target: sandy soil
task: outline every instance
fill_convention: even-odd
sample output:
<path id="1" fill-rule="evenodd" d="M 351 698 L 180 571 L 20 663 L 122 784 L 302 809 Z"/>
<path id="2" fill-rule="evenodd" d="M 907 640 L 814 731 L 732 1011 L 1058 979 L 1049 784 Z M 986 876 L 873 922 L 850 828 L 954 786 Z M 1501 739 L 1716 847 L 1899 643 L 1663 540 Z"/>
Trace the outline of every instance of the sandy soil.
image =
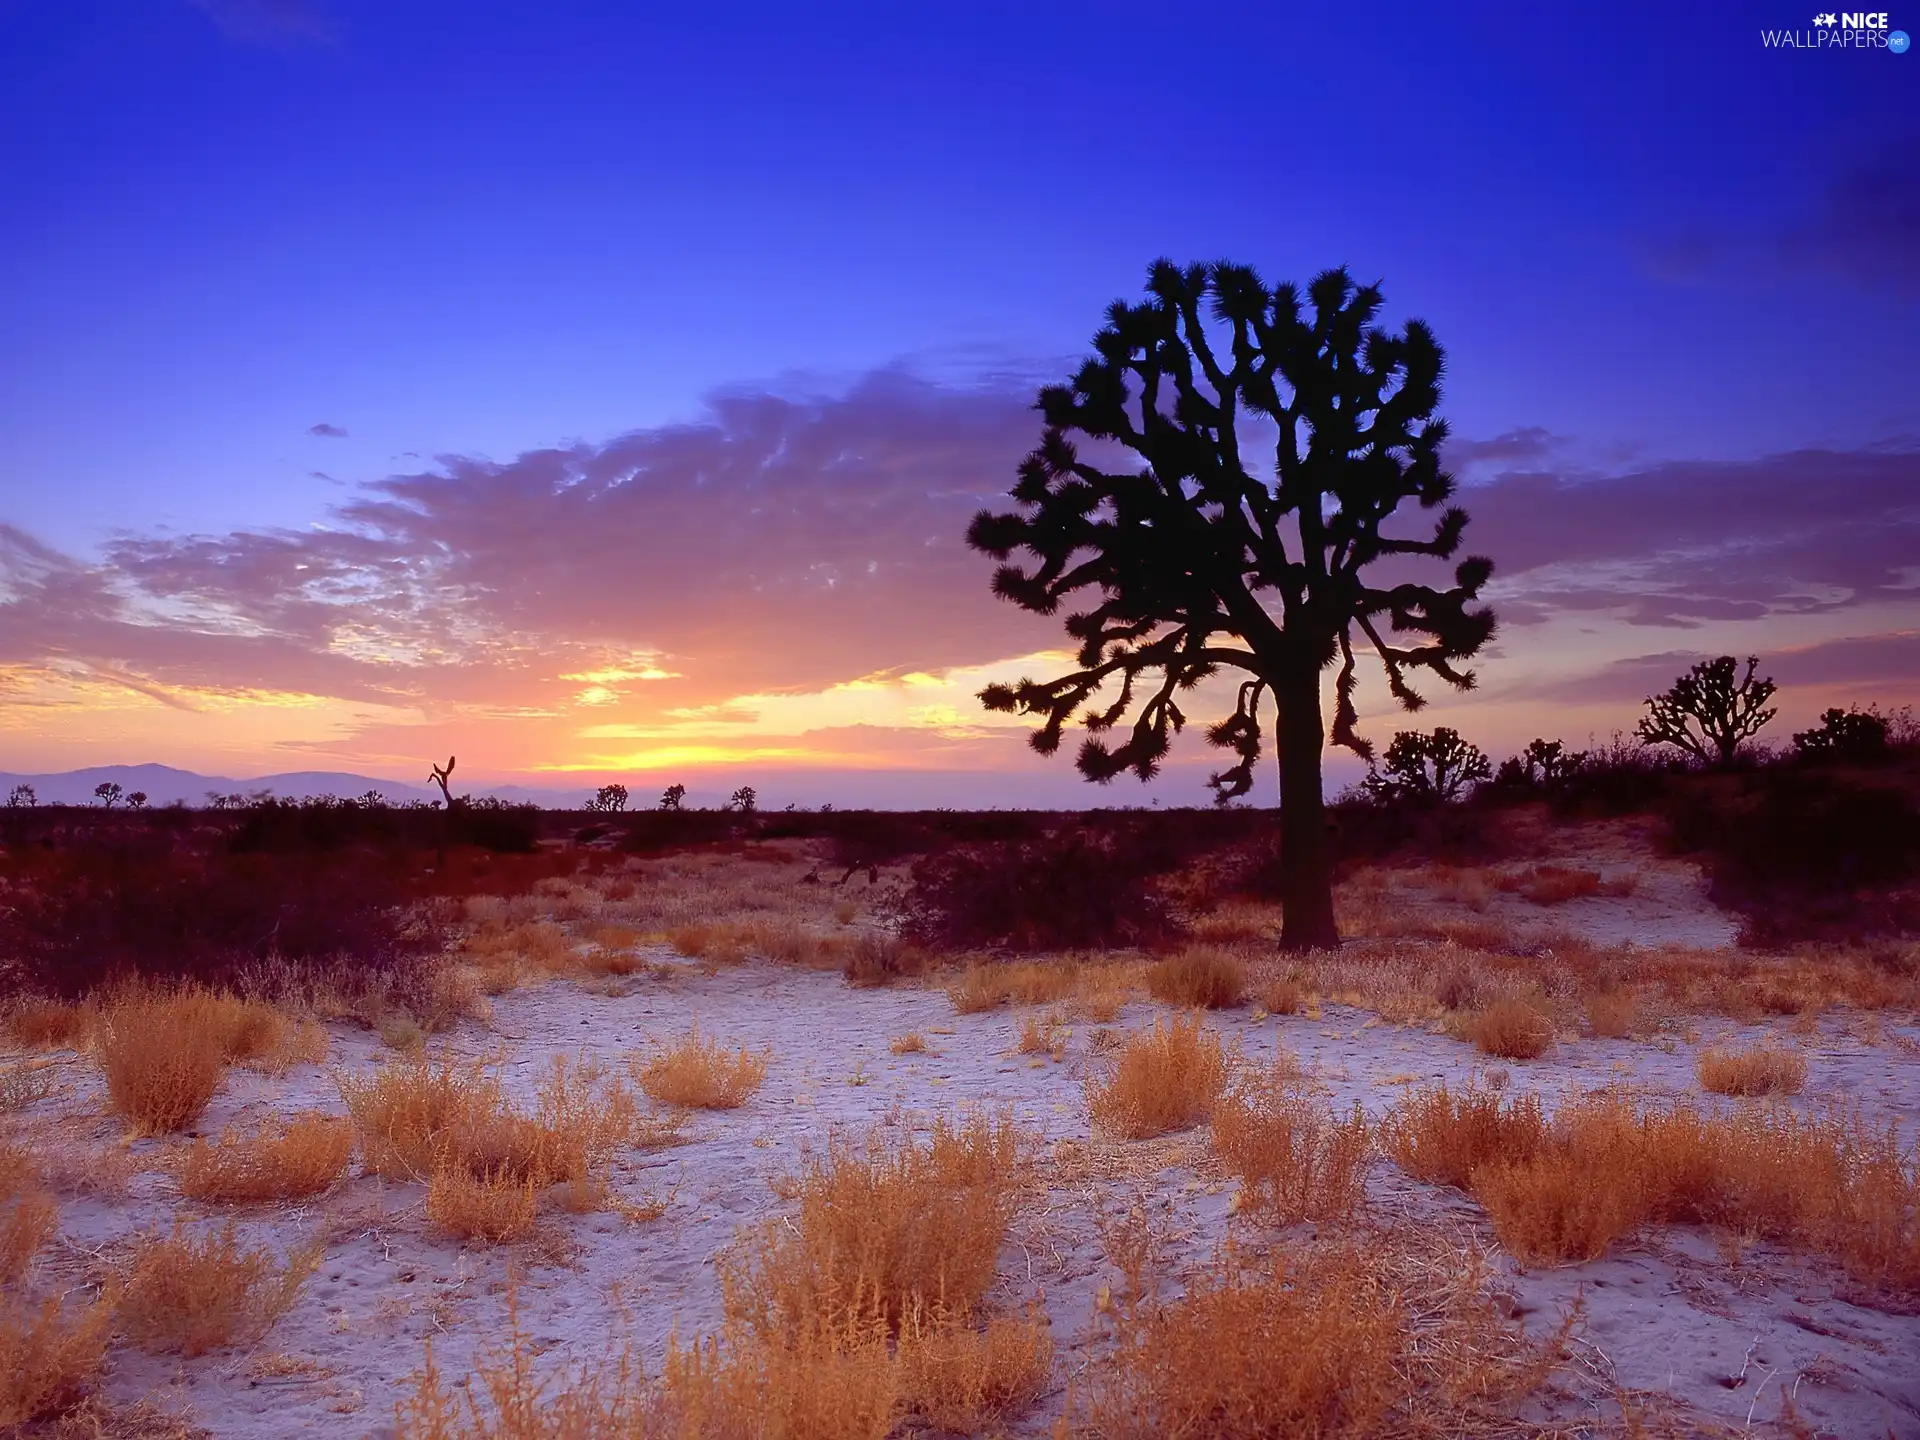
<path id="1" fill-rule="evenodd" d="M 497 1056 L 511 1085 L 528 1097 L 553 1053 L 616 1058 L 698 1020 L 704 1032 L 773 1051 L 766 1087 L 741 1111 L 696 1116 L 686 1144 L 635 1158 L 618 1178 L 622 1189 L 672 1195 L 662 1219 L 633 1225 L 610 1215 L 556 1216 L 536 1241 L 499 1249 L 459 1247 L 428 1230 L 419 1187 L 356 1177 L 322 1203 L 296 1210 L 240 1212 L 243 1233 L 286 1249 L 317 1230 L 331 1236 L 326 1259 L 292 1309 L 254 1350 L 185 1361 L 117 1351 L 107 1391 L 122 1400 L 153 1394 L 220 1436 L 388 1432 L 392 1404 L 430 1335 L 442 1368 L 457 1376 L 500 1326 L 509 1267 L 526 1266 L 518 1299 L 538 1349 L 593 1354 L 624 1333 L 655 1357 L 676 1325 L 683 1335 L 719 1324 L 712 1260 L 740 1226 L 779 1209 L 768 1183 L 838 1127 L 855 1134 L 974 1104 L 1006 1108 L 1046 1141 L 1090 1139 L 1081 1082 L 1089 1062 L 1087 1030 L 1073 1033 L 1064 1062 L 1014 1055 L 1018 1012 L 957 1016 L 939 989 L 850 990 L 837 976 L 750 964 L 713 973 L 670 960 L 671 970 L 605 997 L 559 982 L 500 998 L 490 1030 L 472 1026 L 451 1038 L 452 1053 Z M 1525 1274 L 1501 1265 L 1517 1311 L 1547 1325 L 1578 1297 L 1585 1308 L 1580 1343 L 1590 1364 L 1623 1387 L 1660 1393 L 1732 1426 L 1775 1415 L 1781 1391 L 1828 1434 L 1920 1434 L 1920 1317 L 1869 1309 L 1823 1266 L 1754 1247 L 1730 1258 L 1710 1236 L 1673 1229 L 1594 1264 Z M 1173 1237 L 1174 1259 L 1202 1257 L 1225 1231 L 1231 1188 L 1206 1161 L 1202 1135 L 1139 1145 L 1074 1184 L 1063 1180 L 1020 1225 L 1001 1269 L 1008 1298 L 1042 1296 L 1057 1339 L 1061 1382 L 1082 1366 L 1095 1289 L 1111 1279 L 1094 1228 L 1097 1214 L 1141 1203 Z M 1228 1012 L 1216 1021 L 1250 1060 L 1291 1048 L 1344 1105 L 1356 1099 L 1377 1115 L 1412 1082 L 1464 1079 L 1485 1061 L 1459 1042 L 1334 1006 L 1315 1019 Z M 1920 1119 L 1920 1026 L 1904 1022 L 1870 1046 L 1830 1025 L 1809 1045 L 1811 1076 L 1802 1105 L 1843 1095 L 1911 1133 Z M 1693 1091 L 1692 1046 L 1567 1038 L 1539 1062 L 1508 1066 L 1509 1084 L 1554 1099 L 1571 1089 L 1624 1078 L 1657 1093 Z M 126 1203 L 69 1200 L 62 1218 L 73 1270 L 144 1228 L 165 1228 L 180 1205 L 162 1174 L 142 1173 Z M 307 1065 L 276 1079 L 236 1070 L 200 1128 L 207 1133 L 265 1110 L 340 1109 L 329 1067 Z M 1370 1181 L 1372 1203 L 1429 1227 L 1445 1223 L 1492 1243 L 1469 1200 L 1410 1182 L 1382 1163 Z M 30 1121 L 64 1116 L 62 1129 L 110 1133 L 92 1071 L 76 1060 L 65 1093 L 37 1103 Z M 361 1068 L 381 1059 L 370 1036 L 337 1030 L 330 1067 Z M 934 1052 L 893 1057 L 889 1038 L 918 1029 Z M 1041 1435 L 1062 1401 L 1058 1389 L 1016 1431 Z M 1133 1002 L 1115 1024 L 1144 1024 L 1158 1007 Z M 1701 1044 L 1737 1031 L 1724 1025 L 1702 1029 Z"/>

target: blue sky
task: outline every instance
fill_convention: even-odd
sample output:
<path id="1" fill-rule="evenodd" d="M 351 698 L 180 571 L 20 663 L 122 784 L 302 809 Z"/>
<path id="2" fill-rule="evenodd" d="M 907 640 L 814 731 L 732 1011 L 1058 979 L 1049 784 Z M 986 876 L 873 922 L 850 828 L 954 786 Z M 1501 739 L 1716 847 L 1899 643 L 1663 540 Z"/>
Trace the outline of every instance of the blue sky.
<path id="1" fill-rule="evenodd" d="M 716 391 L 834 396 L 888 365 L 956 384 L 1021 390 L 1061 372 L 1152 257 L 1247 259 L 1275 279 L 1342 263 L 1385 283 L 1394 318 L 1424 315 L 1450 350 L 1447 414 L 1467 440 L 1540 429 L 1562 474 L 1617 474 L 1671 460 L 1740 461 L 1785 451 L 1912 444 L 1919 433 L 1920 55 L 1765 50 L 1760 29 L 1809 24 L 1789 3 L 1608 7 L 1373 5 L 870 5 L 376 4 L 345 0 L 71 0 L 56 6 L 12 1 L 0 16 L 0 520 L 84 568 L 112 537 L 304 530 L 371 484 L 457 454 L 507 463 L 525 452 L 701 418 Z"/>

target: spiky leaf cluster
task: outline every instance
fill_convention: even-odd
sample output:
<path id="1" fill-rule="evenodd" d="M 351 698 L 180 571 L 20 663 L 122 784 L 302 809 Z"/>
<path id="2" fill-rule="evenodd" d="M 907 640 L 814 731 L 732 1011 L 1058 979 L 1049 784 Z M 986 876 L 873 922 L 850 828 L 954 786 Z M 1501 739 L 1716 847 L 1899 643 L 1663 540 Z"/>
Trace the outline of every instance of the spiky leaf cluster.
<path id="1" fill-rule="evenodd" d="M 1078 643 L 1077 670 L 1054 679 L 988 687 L 980 697 L 989 709 L 1041 716 L 1033 747 L 1052 754 L 1077 710 L 1089 733 L 1077 759 L 1082 774 L 1103 782 L 1127 770 L 1150 779 L 1186 720 L 1177 697 L 1224 667 L 1248 673 L 1233 714 L 1209 729 L 1210 742 L 1236 752 L 1238 762 L 1212 779 L 1222 801 L 1247 792 L 1261 747 L 1260 704 L 1268 691 L 1341 660 L 1331 739 L 1366 755 L 1353 702 L 1356 636 L 1381 659 L 1391 691 L 1409 711 L 1423 703 L 1409 676 L 1423 669 L 1464 690 L 1474 677 L 1458 667 L 1493 635 L 1493 614 L 1472 606 L 1493 568 L 1484 557 L 1461 560 L 1446 589 L 1414 582 L 1399 565 L 1391 582 L 1372 583 L 1365 572 L 1379 560 L 1455 556 L 1468 520 L 1438 453 L 1447 429 L 1436 417 L 1444 354 L 1425 324 L 1412 320 L 1398 333 L 1376 327 L 1382 295 L 1337 269 L 1318 276 L 1303 295 L 1290 283 L 1268 288 L 1251 268 L 1226 263 L 1182 268 L 1164 260 L 1151 267 L 1145 301 L 1114 304 L 1088 358 L 1070 382 L 1040 392 L 1045 431 L 1010 492 L 1019 509 L 975 516 L 968 542 L 998 560 L 995 593 L 1043 616 L 1072 605 L 1065 628 Z M 1439 513 L 1424 536 L 1391 536 L 1385 523 L 1406 500 Z M 1108 738 L 1132 715 L 1123 739 Z"/>

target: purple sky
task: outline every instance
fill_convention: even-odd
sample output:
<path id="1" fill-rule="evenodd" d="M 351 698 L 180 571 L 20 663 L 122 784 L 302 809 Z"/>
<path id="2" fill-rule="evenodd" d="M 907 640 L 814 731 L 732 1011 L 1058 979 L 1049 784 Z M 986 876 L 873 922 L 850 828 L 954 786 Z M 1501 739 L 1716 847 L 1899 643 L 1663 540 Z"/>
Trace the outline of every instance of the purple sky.
<path id="1" fill-rule="evenodd" d="M 990 599 L 990 564 L 959 543 L 967 514 L 1002 491 L 1037 434 L 1032 389 L 1070 369 L 1113 298 L 1137 295 L 1148 260 L 1232 257 L 1298 281 L 1333 263 L 1385 284 L 1392 322 L 1422 315 L 1448 347 L 1452 451 L 1505 624 L 1475 696 L 1429 711 L 1500 752 L 1539 732 L 1576 739 L 1630 726 L 1640 698 L 1701 654 L 1759 651 L 1783 685 L 1783 730 L 1828 702 L 1920 700 L 1920 57 L 1877 48 L 1768 49 L 1760 32 L 1811 28 L 1786 4 L 1610 7 L 1600 16 L 1524 6 L 852 6 L 404 5 L 286 0 L 0 5 L 0 771 L 153 759 L 236 775 L 318 767 L 407 776 L 454 746 L 480 775 L 735 775 L 815 802 L 852 771 L 896 776 L 898 796 L 1138 800 L 1079 788 L 1064 761 L 1040 763 L 970 695 L 1061 643 L 1057 629 Z M 1194 743 L 1150 793 L 1188 802 L 1212 757 Z M 1400 724 L 1376 690 L 1362 706 L 1375 735 Z"/>

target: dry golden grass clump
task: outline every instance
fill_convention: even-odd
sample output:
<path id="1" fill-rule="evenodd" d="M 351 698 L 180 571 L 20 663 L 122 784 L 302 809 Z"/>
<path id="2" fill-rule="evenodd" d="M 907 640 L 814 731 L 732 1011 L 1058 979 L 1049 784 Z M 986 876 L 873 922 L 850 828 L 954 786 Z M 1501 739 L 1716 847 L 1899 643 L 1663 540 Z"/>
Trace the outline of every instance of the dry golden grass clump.
<path id="1" fill-rule="evenodd" d="M 1644 1022 L 1643 1009 L 1638 996 L 1629 989 L 1616 988 L 1598 991 L 1588 996 L 1586 1003 L 1587 1026 L 1595 1036 L 1606 1038 L 1625 1038 L 1639 1030 Z"/>
<path id="2" fill-rule="evenodd" d="M 103 1012 L 98 1039 L 98 1053 L 111 1106 L 141 1133 L 164 1134 L 183 1129 L 203 1112 L 225 1073 L 231 1020 L 208 991 L 190 989 L 166 993 L 135 992 L 114 999 Z"/>
<path id="3" fill-rule="evenodd" d="M 784 1345 L 772 1345 L 731 1325 L 725 1335 L 684 1344 L 670 1337 L 662 1372 L 650 1379 L 627 1351 L 601 1362 L 536 1372 L 533 1343 L 519 1318 L 516 1296 L 510 1290 L 508 1335 L 502 1350 L 481 1355 L 469 1377 L 454 1385 L 444 1383 L 430 1346 L 407 1399 L 395 1406 L 396 1440 L 710 1440 L 885 1440 L 900 1420 L 898 1371 L 883 1323 L 853 1316 L 836 1325 L 817 1326 Z"/>
<path id="4" fill-rule="evenodd" d="M 112 1328 L 114 1307 L 112 1295 L 105 1295 L 82 1306 L 69 1306 L 57 1295 L 34 1302 L 12 1287 L 0 1288 L 0 1433 L 12 1434 L 16 1428 L 65 1413 L 82 1399 L 102 1367 Z"/>
<path id="5" fill-rule="evenodd" d="M 1052 1014 L 1028 1013 L 1022 1020 L 1015 1051 L 1021 1054 L 1051 1054 L 1056 1061 L 1064 1058 L 1071 1031 L 1060 1016 Z"/>
<path id="6" fill-rule="evenodd" d="M 690 958 L 702 959 L 717 965 L 741 964 L 749 957 L 744 937 L 738 925 L 701 921 L 673 927 L 666 934 L 667 942 L 679 953 Z"/>
<path id="7" fill-rule="evenodd" d="M 462 1239 L 476 1239 L 495 1244 L 518 1238 L 532 1231 L 537 1214 L 537 1196 L 533 1177 L 518 1175 L 508 1166 L 479 1174 L 462 1165 L 444 1164 L 434 1170 L 427 1183 L 426 1212 L 428 1219 L 443 1231 Z"/>
<path id="8" fill-rule="evenodd" d="M 1719 1094 L 1748 1097 L 1776 1094 L 1797 1094 L 1804 1087 L 1808 1064 L 1800 1051 L 1760 1043 L 1746 1049 L 1711 1047 L 1701 1052 L 1696 1060 L 1696 1073 L 1703 1089 Z"/>
<path id="9" fill-rule="evenodd" d="M 40 1177 L 30 1154 L 0 1141 L 0 1433 L 59 1414 L 79 1400 L 102 1365 L 111 1325 L 114 1298 L 108 1294 L 83 1307 L 69 1307 L 59 1294 L 34 1300 L 29 1283 L 37 1256 L 58 1227 L 58 1208 L 40 1188 Z"/>
<path id="10" fill-rule="evenodd" d="M 946 1319 L 910 1315 L 902 1328 L 897 1349 L 899 1390 L 903 1408 L 934 1429 L 970 1436 L 997 1425 L 1030 1403 L 1044 1390 L 1052 1370 L 1053 1350 L 1050 1331 L 1042 1312 L 1020 1317 L 996 1316 L 980 1328 Z"/>
<path id="11" fill-rule="evenodd" d="M 1521 870 L 1502 873 L 1495 880 L 1496 888 L 1504 892 L 1517 894 L 1530 903 L 1543 906 L 1560 904 L 1572 899 L 1602 894 L 1603 883 L 1601 873 L 1591 869 L 1547 863 L 1533 865 Z"/>
<path id="12" fill-rule="evenodd" d="M 1340 1437 L 1372 1435 L 1403 1392 L 1399 1368 L 1408 1345 L 1407 1324 L 1397 1294 L 1354 1254 L 1342 1250 L 1295 1262 L 1281 1257 L 1266 1265 L 1244 1264 L 1230 1254 L 1191 1282 L 1184 1297 L 1169 1304 L 1132 1307 L 1114 1317 L 1116 1351 L 1095 1379 L 1088 1410 L 1094 1432 L 1111 1440 L 1155 1440 L 1168 1436 L 1215 1437 L 1219 1440 L 1265 1440 L 1269 1437 Z"/>
<path id="13" fill-rule="evenodd" d="M 1298 1013 L 1305 1008 L 1308 997 L 1300 982 L 1291 976 L 1274 978 L 1260 987 L 1256 996 L 1257 1002 L 1261 1008 L 1274 1015 L 1289 1015 Z"/>
<path id="14" fill-rule="evenodd" d="M 1567 1102 L 1548 1124 L 1531 1096 L 1506 1103 L 1473 1088 L 1452 1097 L 1440 1086 L 1408 1097 L 1382 1127 L 1387 1154 L 1416 1177 L 1469 1189 L 1486 1208 L 1502 1243 L 1523 1263 L 1548 1264 L 1597 1258 L 1615 1241 L 1648 1222 L 1713 1224 L 1829 1256 L 1858 1281 L 1907 1294 L 1920 1289 L 1920 1180 L 1914 1155 L 1893 1133 L 1873 1130 L 1854 1112 L 1838 1108 L 1809 1119 L 1788 1110 L 1747 1109 L 1715 1117 L 1686 1101 L 1640 1110 L 1629 1093 L 1617 1089 Z"/>
<path id="15" fill-rule="evenodd" d="M 1533 1006 L 1516 997 L 1502 997 L 1472 1014 L 1465 1023 L 1466 1035 L 1481 1053 L 1508 1059 L 1535 1059 L 1553 1045 L 1554 1029 L 1552 1021 Z"/>
<path id="16" fill-rule="evenodd" d="M 105 1075 L 110 1104 L 141 1133 L 162 1134 L 185 1128 L 205 1109 L 229 1064 L 238 1063 L 276 1073 L 299 1061 L 325 1058 L 326 1032 L 316 1024 L 296 1020 L 267 1003 L 190 985 L 176 988 L 129 987 L 110 996 L 103 1004 L 96 1035 L 99 1062 Z"/>
<path id="17" fill-rule="evenodd" d="M 1196 1125 L 1208 1117 L 1227 1083 L 1228 1062 L 1219 1036 L 1194 1017 L 1176 1017 L 1169 1021 L 1156 1021 L 1152 1029 L 1129 1036 L 1107 1074 L 1088 1079 L 1086 1091 L 1093 1123 L 1121 1139 L 1143 1139 Z"/>
<path id="18" fill-rule="evenodd" d="M 862 1148 L 840 1138 L 807 1164 L 796 1181 L 798 1211 L 790 1224 L 770 1225 L 749 1233 L 722 1267 L 728 1314 L 767 1334 L 792 1335 L 825 1318 L 870 1306 L 895 1330 L 909 1314 L 938 1312 L 957 1319 L 971 1316 L 993 1280 L 997 1258 L 1013 1215 L 1022 1162 L 1022 1139 L 1010 1120 L 974 1115 L 961 1125 L 937 1118 L 924 1144 L 876 1129 Z"/>
<path id="19" fill-rule="evenodd" d="M 649 1097 L 668 1106 L 704 1109 L 734 1109 L 745 1103 L 763 1084 L 769 1059 L 769 1051 L 752 1052 L 743 1046 L 731 1052 L 716 1041 L 702 1037 L 696 1024 L 685 1037 L 659 1050 L 638 1067 L 638 1083 Z"/>
<path id="20" fill-rule="evenodd" d="M 1380 1139 L 1387 1156 L 1408 1173 L 1430 1183 L 1466 1188 L 1475 1170 L 1490 1161 L 1528 1159 L 1546 1146 L 1549 1128 L 1537 1097 L 1527 1094 L 1504 1102 L 1499 1094 L 1471 1082 L 1457 1093 L 1442 1082 L 1411 1094 L 1388 1114 L 1381 1126 Z"/>
<path id="21" fill-rule="evenodd" d="M 32 1049 L 62 1048 L 81 1049 L 88 1043 L 98 1019 L 97 1010 L 86 1004 L 36 996 L 19 996 L 0 1009 L 0 1030 L 13 1044 Z"/>
<path id="22" fill-rule="evenodd" d="M 181 1192 L 191 1198 L 211 1203 L 255 1203 L 312 1196 L 330 1187 L 344 1172 L 352 1156 L 355 1135 L 350 1119 L 308 1112 L 281 1123 L 270 1122 L 250 1136 L 228 1128 L 214 1144 L 198 1139 L 176 1160 L 176 1173 Z"/>
<path id="23" fill-rule="evenodd" d="M 218 1231 L 194 1237 L 177 1224 L 169 1237 L 148 1236 L 138 1245 L 128 1267 L 118 1309 L 119 1323 L 133 1341 L 145 1348 L 197 1355 L 213 1349 L 257 1340 L 292 1303 L 299 1289 L 322 1257 L 317 1243 L 291 1254 L 283 1267 L 265 1250 L 242 1248 L 231 1222 Z"/>
<path id="24" fill-rule="evenodd" d="M 1146 980 L 1149 992 L 1162 1003 L 1187 1008 L 1228 1009 L 1243 1004 L 1246 988 L 1245 965 L 1231 952 L 1211 947 L 1190 947 L 1159 962 L 1148 970 Z"/>
<path id="25" fill-rule="evenodd" d="M 341 1077 L 340 1082 L 367 1170 L 387 1177 L 427 1182 L 429 1217 L 465 1238 L 489 1238 L 527 1210 L 525 1196 L 565 1184 L 567 1205 L 576 1210 L 596 1207 L 606 1195 L 603 1173 L 613 1151 L 622 1144 L 665 1143 L 670 1129 L 642 1121 L 633 1092 L 597 1069 L 556 1058 L 531 1115 L 509 1104 L 498 1079 L 479 1065 L 432 1065 L 412 1060 L 390 1065 L 371 1078 Z"/>
<path id="26" fill-rule="evenodd" d="M 1212 1116 L 1213 1143 L 1226 1167 L 1242 1181 L 1240 1204 L 1283 1224 L 1307 1220 L 1339 1222 L 1351 1219 L 1362 1204 L 1364 1179 L 1372 1148 L 1369 1127 L 1358 1103 L 1346 1117 L 1335 1114 L 1321 1099 L 1302 1092 L 1285 1072 L 1275 1072 L 1239 1083 L 1216 1103 Z"/>
<path id="27" fill-rule="evenodd" d="M 1008 1003 L 1039 1005 L 1055 1004 L 1075 994 L 1081 985 L 1081 967 L 1072 963 L 1027 961 L 1019 962 L 974 962 L 946 989 L 957 1013 L 982 1013 Z"/>
<path id="28" fill-rule="evenodd" d="M 20 1280 L 58 1223 L 58 1207 L 40 1187 L 40 1178 L 31 1156 L 10 1144 L 0 1143 L 0 1285 L 12 1285 Z"/>
<path id="29" fill-rule="evenodd" d="M 889 1051 L 896 1055 L 927 1053 L 929 1048 L 923 1036 L 917 1030 L 894 1037 L 889 1043 Z"/>

